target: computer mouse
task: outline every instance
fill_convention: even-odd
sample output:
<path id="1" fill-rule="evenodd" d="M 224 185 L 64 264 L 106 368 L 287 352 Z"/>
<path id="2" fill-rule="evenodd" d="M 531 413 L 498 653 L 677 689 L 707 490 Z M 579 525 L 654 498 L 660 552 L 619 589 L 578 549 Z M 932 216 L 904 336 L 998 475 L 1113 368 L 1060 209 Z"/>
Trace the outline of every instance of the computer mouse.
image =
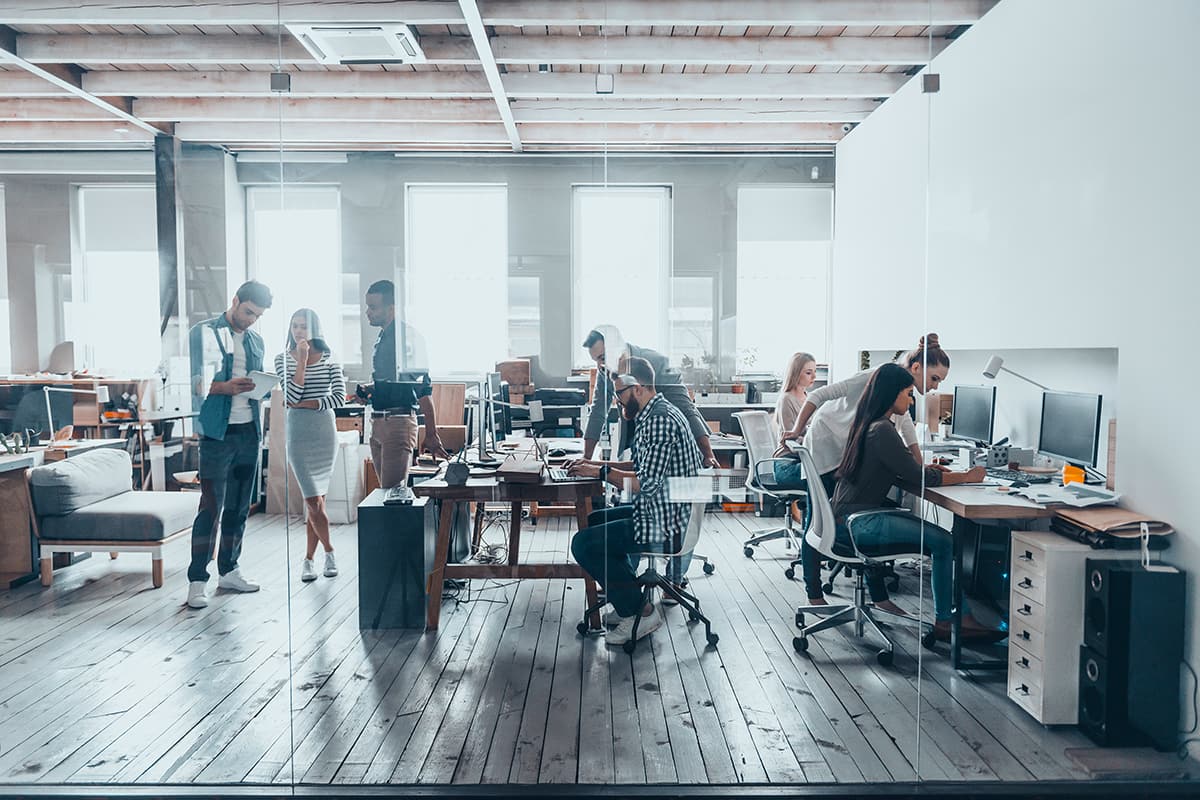
<path id="1" fill-rule="evenodd" d="M 554 448 L 547 451 L 547 456 L 555 458 L 561 458 L 567 456 L 567 451 L 562 448 Z"/>

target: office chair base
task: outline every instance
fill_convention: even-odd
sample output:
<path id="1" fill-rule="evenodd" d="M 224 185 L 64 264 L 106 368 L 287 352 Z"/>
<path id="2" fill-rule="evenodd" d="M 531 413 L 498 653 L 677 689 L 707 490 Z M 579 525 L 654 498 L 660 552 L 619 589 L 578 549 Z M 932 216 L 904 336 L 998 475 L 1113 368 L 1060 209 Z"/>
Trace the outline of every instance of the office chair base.
<path id="1" fill-rule="evenodd" d="M 649 568 L 636 579 L 642 590 L 642 605 L 652 605 L 655 590 L 675 600 L 677 605 L 685 610 L 691 623 L 700 622 L 704 624 L 706 641 L 709 647 L 715 647 L 719 641 L 719 635 L 712 631 L 711 622 L 701 611 L 699 599 L 684 589 L 675 585 L 666 576 Z M 585 637 L 593 633 L 602 632 L 603 628 L 596 630 L 591 629 L 588 622 L 592 615 L 602 609 L 607 601 L 601 601 L 585 610 L 584 620 L 576 625 L 579 634 Z M 622 645 L 624 652 L 631 654 L 635 652 L 639 640 L 637 636 L 642 617 L 640 615 L 634 624 L 630 640 Z"/>
<path id="2" fill-rule="evenodd" d="M 796 625 L 800 633 L 792 639 L 794 648 L 799 653 L 807 652 L 809 645 L 807 639 L 812 634 L 848 623 L 854 623 L 856 636 L 862 637 L 868 628 L 883 644 L 883 648 L 876 653 L 876 661 L 882 666 L 891 666 L 894 661 L 894 645 L 875 618 L 873 609 L 865 604 L 865 586 L 860 575 L 856 583 L 856 603 L 846 604 L 798 607 L 796 614 Z M 825 611 L 829 614 L 810 625 L 805 624 L 805 612 Z M 905 617 L 896 617 L 900 619 L 912 619 Z"/>

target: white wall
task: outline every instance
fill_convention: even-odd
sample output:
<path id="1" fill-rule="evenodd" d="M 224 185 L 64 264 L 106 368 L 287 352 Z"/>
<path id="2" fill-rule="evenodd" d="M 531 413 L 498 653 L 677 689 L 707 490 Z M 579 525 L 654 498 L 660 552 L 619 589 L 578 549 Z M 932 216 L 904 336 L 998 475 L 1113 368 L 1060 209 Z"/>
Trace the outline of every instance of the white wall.
<path id="1" fill-rule="evenodd" d="M 834 370 L 842 375 L 857 366 L 856 350 L 889 350 L 929 329 L 939 331 L 946 349 L 1119 348 L 1118 487 L 1131 507 L 1172 522 L 1179 531 L 1167 559 L 1189 571 L 1188 660 L 1200 664 L 1200 637 L 1194 632 L 1200 603 L 1200 508 L 1194 500 L 1200 435 L 1195 409 L 1200 382 L 1192 365 L 1200 332 L 1197 224 L 1200 219 L 1200 151 L 1194 49 L 1200 30 L 1200 4 L 1190 0 L 1104 0 L 1004 0 L 935 61 L 931 69 L 941 74 L 941 93 L 923 96 L 915 79 L 839 145 L 834 272 Z M 929 191 L 928 270 L 926 274 L 925 186 Z M 907 320 L 890 310 L 901 301 L 909 306 Z"/>

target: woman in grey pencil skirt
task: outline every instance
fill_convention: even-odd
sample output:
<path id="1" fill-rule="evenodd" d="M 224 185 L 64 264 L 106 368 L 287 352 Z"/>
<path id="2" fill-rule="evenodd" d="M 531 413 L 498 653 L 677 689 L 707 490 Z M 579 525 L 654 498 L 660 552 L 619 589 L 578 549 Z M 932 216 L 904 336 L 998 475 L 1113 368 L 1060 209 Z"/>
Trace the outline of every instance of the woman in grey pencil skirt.
<path id="1" fill-rule="evenodd" d="M 345 381 L 342 366 L 332 359 L 330 350 L 323 337 L 319 318 L 312 309 L 301 308 L 291 318 L 286 352 L 278 354 L 275 360 L 275 370 L 285 388 L 287 409 L 286 434 L 288 460 L 304 498 L 307 511 L 306 527 L 307 537 L 306 552 L 300 579 L 308 582 L 318 577 L 314 561 L 317 544 L 321 544 L 325 552 L 324 575 L 333 578 L 338 572 L 330 536 L 329 522 L 325 502 L 337 450 L 336 428 L 333 409 L 345 404 Z"/>

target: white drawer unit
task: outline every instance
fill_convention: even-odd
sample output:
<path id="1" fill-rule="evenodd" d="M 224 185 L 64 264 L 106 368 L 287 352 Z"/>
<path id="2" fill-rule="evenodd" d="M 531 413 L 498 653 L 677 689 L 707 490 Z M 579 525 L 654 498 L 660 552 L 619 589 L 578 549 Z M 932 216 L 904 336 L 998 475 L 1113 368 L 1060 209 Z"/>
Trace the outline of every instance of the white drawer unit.
<path id="1" fill-rule="evenodd" d="M 1012 556 L 1010 576 L 1008 692 L 1012 700 L 1043 724 L 1076 724 L 1078 720 L 1078 686 L 1079 648 L 1083 641 L 1084 574 L 1086 560 L 1099 558 L 1128 559 L 1132 555 L 1126 552 L 1098 551 L 1053 533 L 1016 531 L 1012 535 Z"/>

